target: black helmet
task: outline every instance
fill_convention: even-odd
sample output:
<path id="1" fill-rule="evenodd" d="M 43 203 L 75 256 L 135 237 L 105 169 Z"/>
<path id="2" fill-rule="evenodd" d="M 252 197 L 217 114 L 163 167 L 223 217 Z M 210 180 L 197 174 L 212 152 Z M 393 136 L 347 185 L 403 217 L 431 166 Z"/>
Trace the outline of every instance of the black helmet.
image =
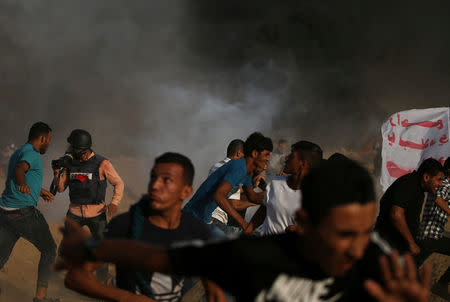
<path id="1" fill-rule="evenodd" d="M 76 129 L 71 132 L 71 133 L 69 137 L 67 138 L 67 142 L 75 149 L 86 149 L 91 148 L 92 142 L 91 135 L 85 130 L 80 129 Z"/>

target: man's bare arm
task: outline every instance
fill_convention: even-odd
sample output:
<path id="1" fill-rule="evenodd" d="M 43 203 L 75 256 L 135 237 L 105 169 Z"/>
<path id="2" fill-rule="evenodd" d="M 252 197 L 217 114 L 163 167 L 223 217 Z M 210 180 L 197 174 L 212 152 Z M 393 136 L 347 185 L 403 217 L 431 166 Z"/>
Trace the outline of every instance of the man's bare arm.
<path id="1" fill-rule="evenodd" d="M 266 217 L 266 213 L 267 211 L 266 206 L 262 205 L 261 205 L 255 213 L 252 218 L 248 225 L 248 226 L 244 233 L 246 234 L 250 234 L 254 232 L 254 230 L 260 226 L 264 221 Z"/>
<path id="2" fill-rule="evenodd" d="M 230 216 L 234 218 L 239 224 L 242 228 L 242 229 L 246 229 L 247 225 L 247 223 L 243 218 L 233 207 L 229 202 L 227 198 L 227 194 L 231 191 L 232 187 L 230 183 L 223 181 L 219 186 L 214 194 L 213 198 L 217 203 L 219 207 L 223 210 Z"/>
<path id="3" fill-rule="evenodd" d="M 26 194 L 30 194 L 30 189 L 26 182 L 25 173 L 29 170 L 29 166 L 30 167 L 28 163 L 24 161 L 20 161 L 16 166 L 14 169 L 14 180 L 18 187 L 18 191 L 23 193 Z"/>
<path id="4" fill-rule="evenodd" d="M 144 243 L 127 240 L 103 240 L 94 255 L 97 260 L 110 263 L 114 263 L 120 266 L 127 267 L 134 270 L 139 270 L 154 271 L 167 274 L 170 274 L 170 267 L 169 256 L 163 248 L 149 245 Z M 133 250 L 133 254 L 129 252 Z"/>
<path id="5" fill-rule="evenodd" d="M 116 215 L 118 209 L 118 205 L 119 205 L 122 198 L 123 197 L 124 185 L 123 181 L 115 169 L 112 165 L 108 160 L 104 160 L 101 164 L 99 169 L 107 180 L 113 187 L 113 195 L 111 201 L 107 206 L 107 212 L 110 217 L 112 217 Z"/>
<path id="6" fill-rule="evenodd" d="M 408 227 L 405 216 L 405 209 L 401 207 L 397 206 L 393 206 L 391 209 L 390 213 L 391 219 L 394 225 L 400 233 L 405 239 L 408 242 L 410 250 L 413 255 L 416 255 L 420 253 L 420 249 L 414 240 L 414 239 Z"/>
<path id="7" fill-rule="evenodd" d="M 227 302 L 226 296 L 221 287 L 219 286 L 215 283 L 211 281 L 206 279 L 202 279 L 202 282 L 205 289 L 205 293 L 207 301 L 210 302 Z"/>
<path id="8" fill-rule="evenodd" d="M 169 257 L 166 251 L 162 248 L 135 241 L 120 239 L 108 240 L 106 239 L 101 241 L 95 251 L 91 251 L 95 261 L 115 263 L 136 270 L 147 270 L 170 274 L 170 269 Z M 61 230 L 64 236 L 60 246 L 62 261 L 55 264 L 54 268 L 58 270 L 77 267 L 83 267 L 85 263 L 91 261 L 84 243 L 87 239 L 92 238 L 88 231 L 80 227 L 74 220 L 67 218 L 65 225 Z"/>
<path id="9" fill-rule="evenodd" d="M 66 287 L 85 295 L 94 298 L 109 301 L 116 301 L 120 302 L 131 301 L 153 302 L 156 301 L 144 296 L 135 294 L 118 288 L 106 285 L 99 281 L 93 273 L 93 272 L 104 263 L 98 262 L 87 262 L 84 266 L 70 269 L 66 275 L 65 282 Z"/>
<path id="10" fill-rule="evenodd" d="M 229 199 L 228 200 L 228 201 L 232 206 L 235 210 L 240 211 L 245 210 L 249 207 L 258 205 L 256 204 L 245 200 Z"/>
<path id="11" fill-rule="evenodd" d="M 69 181 L 68 172 L 66 168 L 61 168 L 63 169 L 62 171 L 59 169 L 55 169 L 54 172 L 53 185 L 56 185 L 57 191 L 58 193 L 64 192 L 68 185 Z M 58 178 L 59 175 L 59 180 Z"/>
<path id="12" fill-rule="evenodd" d="M 113 187 L 113 193 L 111 201 L 111 204 L 118 206 L 123 196 L 124 188 L 124 183 L 123 181 L 113 166 L 108 160 L 104 160 L 101 165 L 100 169 L 103 173 L 105 178 Z"/>
<path id="13" fill-rule="evenodd" d="M 440 208 L 448 214 L 450 215 L 450 210 L 449 206 L 448 206 L 446 201 L 442 198 L 440 197 L 436 197 L 435 202 Z"/>
<path id="14" fill-rule="evenodd" d="M 244 188 L 244 191 L 249 201 L 256 204 L 261 204 L 263 201 L 265 192 L 255 192 L 253 187 L 250 188 Z"/>

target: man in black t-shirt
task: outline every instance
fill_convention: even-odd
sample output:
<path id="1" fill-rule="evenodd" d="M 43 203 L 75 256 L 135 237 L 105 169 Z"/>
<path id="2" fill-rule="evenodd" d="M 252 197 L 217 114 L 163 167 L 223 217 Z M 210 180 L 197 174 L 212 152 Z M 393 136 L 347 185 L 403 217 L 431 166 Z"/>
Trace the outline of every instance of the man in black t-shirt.
<path id="1" fill-rule="evenodd" d="M 420 215 L 424 199 L 424 192 L 435 194 L 438 188 L 442 185 L 443 175 L 443 167 L 437 160 L 430 158 L 422 162 L 417 171 L 405 175 L 397 179 L 387 190 L 384 194 L 380 202 L 380 211 L 376 225 L 376 229 L 389 243 L 397 248 L 402 252 L 410 251 L 414 256 L 420 254 L 420 249 L 415 240 L 417 234 L 420 221 Z"/>
<path id="2" fill-rule="evenodd" d="M 110 222 L 105 233 L 105 238 L 127 238 L 137 240 L 166 248 L 170 247 L 181 242 L 200 240 L 204 241 L 211 239 L 210 228 L 201 221 L 189 214 L 181 211 L 182 202 L 191 195 L 194 168 L 190 160 L 181 154 L 173 153 L 165 153 L 156 159 L 152 169 L 147 194 L 127 212 L 116 217 Z M 163 274 L 155 272 L 141 272 L 117 265 L 115 282 L 116 288 L 102 284 L 96 279 L 92 273 L 94 269 L 104 262 L 87 262 L 83 267 L 70 269 L 66 279 L 66 285 L 70 288 L 93 297 L 121 301 L 160 301 L 175 302 L 181 299 L 184 280 L 183 276 Z M 125 247 L 130 255 L 136 251 L 131 247 Z"/>
<path id="3" fill-rule="evenodd" d="M 142 243 L 120 240 L 104 240 L 93 246 L 86 239 L 86 235 L 75 223 L 70 223 L 62 244 L 62 252 L 66 264 L 79 266 L 90 257 L 119 264 L 133 269 L 137 268 L 165 273 L 201 276 L 212 280 L 235 296 L 238 301 L 279 302 L 302 301 L 368 301 L 374 298 L 378 301 L 408 301 L 423 302 L 428 301 L 431 272 L 427 265 L 422 282 L 417 280 L 415 265 L 410 254 L 404 257 L 404 268 L 400 263 L 397 252 L 391 252 L 390 246 L 376 233 L 372 232 L 377 209 L 372 181 L 368 172 L 355 162 L 345 159 L 321 163 L 304 178 L 302 186 L 302 208 L 296 212 L 297 227 L 296 232 L 257 238 L 245 238 L 206 245 L 187 246 L 168 250 Z M 123 245 L 134 248 L 132 254 L 127 252 Z M 377 265 L 379 256 L 390 253 L 392 257 L 381 256 L 380 265 Z"/>

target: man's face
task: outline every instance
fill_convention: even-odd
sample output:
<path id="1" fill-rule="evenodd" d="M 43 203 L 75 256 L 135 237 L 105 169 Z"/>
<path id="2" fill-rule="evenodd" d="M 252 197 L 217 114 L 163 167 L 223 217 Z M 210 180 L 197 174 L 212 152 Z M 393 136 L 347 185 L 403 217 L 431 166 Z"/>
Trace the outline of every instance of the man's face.
<path id="1" fill-rule="evenodd" d="M 156 211 L 161 212 L 169 210 L 176 206 L 181 208 L 182 202 L 190 196 L 192 192 L 192 187 L 186 184 L 185 184 L 183 176 L 183 167 L 176 163 L 158 163 L 153 168 L 151 172 L 149 185 L 148 186 L 148 193 L 151 208 Z"/>
<path id="2" fill-rule="evenodd" d="M 282 153 L 285 149 L 287 145 L 287 143 L 280 143 L 278 146 L 278 150 Z"/>
<path id="3" fill-rule="evenodd" d="M 259 173 L 267 169 L 268 164 L 270 160 L 270 156 L 271 152 L 272 151 L 264 150 L 261 152 L 254 150 L 253 152 L 253 156 L 256 167 L 255 171 L 259 172 Z"/>
<path id="4" fill-rule="evenodd" d="M 286 158 L 285 165 L 283 171 L 284 173 L 289 174 L 298 174 L 301 172 L 304 161 L 299 157 L 301 157 L 298 151 L 293 150 Z"/>
<path id="5" fill-rule="evenodd" d="M 242 150 L 238 150 L 236 154 L 229 159 L 239 159 L 245 156 L 244 155 L 244 154 Z"/>
<path id="6" fill-rule="evenodd" d="M 81 161 L 86 161 L 88 160 L 91 153 L 91 150 L 89 149 L 74 149 L 73 151 L 74 155 L 74 158 Z"/>
<path id="7" fill-rule="evenodd" d="M 323 271 L 331 276 L 341 276 L 351 269 L 357 260 L 361 259 L 369 242 L 372 231 L 375 222 L 377 209 L 375 201 L 363 205 L 356 203 L 340 206 L 333 209 L 322 220 L 318 225 L 311 225 L 308 219 L 305 219 L 303 232 L 305 247 L 305 256 L 321 266 Z M 301 209 L 298 216 L 301 216 Z"/>
<path id="8" fill-rule="evenodd" d="M 45 154 L 48 149 L 51 142 L 51 133 L 50 131 L 47 135 L 43 136 L 41 136 L 41 142 L 39 150 L 40 154 Z"/>
<path id="9" fill-rule="evenodd" d="M 441 187 L 443 185 L 442 183 L 444 175 L 444 173 L 443 172 L 439 172 L 434 176 L 430 176 L 429 174 L 425 173 L 423 177 L 424 183 L 424 190 L 431 193 L 436 194 L 437 191 L 439 187 Z"/>

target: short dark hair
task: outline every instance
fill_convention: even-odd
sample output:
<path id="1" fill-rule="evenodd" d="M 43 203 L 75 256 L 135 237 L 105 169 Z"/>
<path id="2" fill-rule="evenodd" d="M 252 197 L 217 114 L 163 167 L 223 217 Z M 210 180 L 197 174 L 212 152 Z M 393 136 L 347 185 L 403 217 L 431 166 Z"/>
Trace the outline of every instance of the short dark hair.
<path id="1" fill-rule="evenodd" d="M 175 163 L 180 165 L 183 169 L 183 176 L 185 184 L 192 186 L 195 172 L 194 167 L 190 159 L 187 157 L 181 154 L 172 152 L 166 152 L 155 159 L 154 165 L 161 163 Z"/>
<path id="2" fill-rule="evenodd" d="M 308 214 L 308 216 L 314 225 L 318 225 L 327 214 L 335 207 L 354 203 L 363 204 L 375 202 L 375 193 L 372 179 L 368 171 L 357 163 L 349 159 L 332 161 L 323 161 L 306 175 L 302 183 L 302 207 Z"/>
<path id="3" fill-rule="evenodd" d="M 283 144 L 287 143 L 287 140 L 283 138 L 282 138 L 280 140 L 279 138 L 278 144 L 280 144 L 278 145 Z"/>
<path id="4" fill-rule="evenodd" d="M 35 122 L 31 127 L 29 131 L 28 140 L 29 141 L 31 141 L 40 137 L 41 136 L 45 136 L 49 134 L 52 130 L 46 123 L 40 122 Z"/>
<path id="5" fill-rule="evenodd" d="M 271 152 L 273 151 L 273 147 L 272 140 L 258 132 L 254 132 L 247 138 L 244 144 L 244 156 L 247 157 L 251 156 L 253 150 L 260 152 L 267 150 Z"/>
<path id="6" fill-rule="evenodd" d="M 331 161 L 338 160 L 348 160 L 348 158 L 344 155 L 340 153 L 336 152 L 332 154 L 332 155 L 327 159 Z"/>
<path id="7" fill-rule="evenodd" d="M 445 173 L 447 176 L 450 175 L 450 157 L 448 157 L 444 163 L 444 167 Z"/>
<path id="8" fill-rule="evenodd" d="M 229 144 L 227 148 L 227 157 L 231 157 L 236 155 L 238 152 L 239 151 L 243 151 L 244 145 L 244 141 L 240 139 L 233 139 Z"/>
<path id="9" fill-rule="evenodd" d="M 422 162 L 417 170 L 418 175 L 421 179 L 425 173 L 433 177 L 439 173 L 440 172 L 444 172 L 444 169 L 441 163 L 435 159 L 431 158 L 428 158 Z"/>
<path id="10" fill-rule="evenodd" d="M 322 160 L 323 156 L 323 152 L 321 148 L 316 144 L 308 141 L 303 141 L 303 140 L 297 142 L 291 146 L 291 151 L 293 152 L 295 151 L 299 153 L 301 159 L 306 160 L 309 164 L 312 168 L 313 167 L 319 164 Z"/>

